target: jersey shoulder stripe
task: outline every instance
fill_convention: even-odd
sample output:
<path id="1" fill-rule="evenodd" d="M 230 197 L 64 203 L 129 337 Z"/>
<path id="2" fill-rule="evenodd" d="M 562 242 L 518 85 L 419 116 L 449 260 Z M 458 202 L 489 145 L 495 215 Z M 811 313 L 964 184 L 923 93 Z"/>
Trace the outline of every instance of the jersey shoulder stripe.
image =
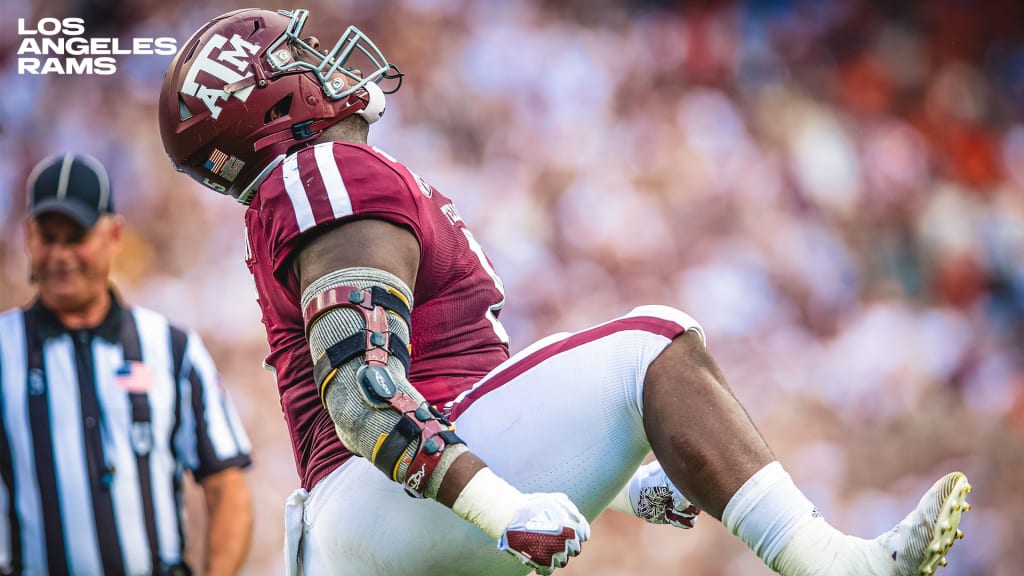
<path id="1" fill-rule="evenodd" d="M 334 153 L 335 146 L 331 142 L 314 146 L 315 166 L 322 182 L 335 219 L 353 214 L 352 202 L 338 166 Z"/>
<path id="2" fill-rule="evenodd" d="M 418 239 L 422 239 L 420 208 L 418 202 L 419 188 L 410 172 L 401 165 L 365 145 L 343 142 L 327 142 L 304 149 L 286 158 L 261 186 L 254 205 L 276 268 L 287 259 L 300 237 L 322 226 L 356 216 L 370 216 L 384 219 L 410 228 Z"/>

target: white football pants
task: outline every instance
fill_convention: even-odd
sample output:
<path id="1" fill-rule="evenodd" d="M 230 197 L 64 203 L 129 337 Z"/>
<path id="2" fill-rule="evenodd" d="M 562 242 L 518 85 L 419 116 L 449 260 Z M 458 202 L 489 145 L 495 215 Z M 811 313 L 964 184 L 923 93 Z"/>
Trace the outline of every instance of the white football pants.
<path id="1" fill-rule="evenodd" d="M 650 450 L 642 422 L 643 383 L 647 369 L 673 338 L 689 329 L 704 333 L 693 317 L 665 306 L 643 306 L 618 319 L 575 333 L 561 333 L 545 338 L 504 362 L 449 406 L 459 436 L 494 472 L 524 492 L 565 492 L 590 522 L 598 516 L 625 485 Z M 508 576 L 528 574 L 527 568 L 509 554 L 497 550 L 495 541 L 433 500 L 412 498 L 364 458 L 353 457 L 315 486 L 308 496 L 301 490 L 292 495 L 286 509 L 286 562 L 290 573 L 308 576 L 431 575 Z"/>

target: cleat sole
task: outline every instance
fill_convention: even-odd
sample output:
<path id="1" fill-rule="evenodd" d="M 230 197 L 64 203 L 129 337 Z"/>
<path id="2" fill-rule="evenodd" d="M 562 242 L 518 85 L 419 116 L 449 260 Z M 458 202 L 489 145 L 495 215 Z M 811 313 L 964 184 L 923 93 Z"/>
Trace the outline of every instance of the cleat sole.
<path id="1" fill-rule="evenodd" d="M 930 576 L 934 574 L 937 568 L 947 564 L 946 555 L 956 540 L 963 538 L 963 532 L 958 529 L 962 515 L 970 510 L 970 506 L 966 501 L 967 496 L 972 490 L 967 477 L 961 473 L 957 473 L 953 481 L 954 485 L 949 495 L 943 503 L 940 509 L 931 540 L 926 548 L 927 552 L 916 572 L 916 576 Z"/>

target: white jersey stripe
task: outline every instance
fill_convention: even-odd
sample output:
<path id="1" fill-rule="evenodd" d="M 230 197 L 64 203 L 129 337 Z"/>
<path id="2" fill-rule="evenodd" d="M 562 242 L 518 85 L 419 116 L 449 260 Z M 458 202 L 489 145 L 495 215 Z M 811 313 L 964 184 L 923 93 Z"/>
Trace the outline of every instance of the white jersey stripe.
<path id="1" fill-rule="evenodd" d="M 27 388 L 25 384 L 26 352 L 21 310 L 15 310 L 0 316 L 0 364 L 0 392 L 2 396 L 0 403 L 3 407 L 2 421 L 10 447 L 12 461 L 25 464 L 13 466 L 16 501 L 15 506 L 18 512 L 23 552 L 22 559 L 24 563 L 36 566 L 46 566 L 42 519 L 43 515 L 38 486 L 34 476 L 35 458 L 30 435 L 23 432 L 30 429 L 28 418 Z M 0 521 L 7 523 L 6 517 Z"/>
<path id="2" fill-rule="evenodd" d="M 69 560 L 69 569 L 79 573 L 103 573 L 93 505 L 93 499 L 87 482 L 82 482 L 82 478 L 89 478 L 82 418 L 82 411 L 73 344 L 69 335 L 65 334 L 58 338 L 46 340 L 43 347 L 43 360 L 46 374 L 47 394 L 51 427 L 61 430 L 60 435 L 54 434 L 53 448 L 64 540 Z"/>
<path id="3" fill-rule="evenodd" d="M 316 226 L 316 221 L 304 187 L 301 181 L 297 159 L 297 155 L 293 154 L 285 159 L 282 169 L 285 189 L 291 201 L 300 233 Z"/>
<path id="4" fill-rule="evenodd" d="M 133 309 L 139 333 L 151 336 L 141 339 L 142 357 L 157 377 L 149 394 L 151 406 L 173 406 L 175 401 L 175 388 L 180 383 L 172 381 L 173 363 L 171 348 L 169 326 L 166 318 L 148 309 L 138 306 Z M 172 479 L 176 468 L 173 451 L 161 449 L 150 452 L 150 479 L 153 495 L 153 503 L 160 556 L 164 558 L 176 558 L 180 552 L 182 544 L 180 536 Z M 173 411 L 152 410 L 153 446 L 163 447 L 172 445 L 169 433 L 173 426 Z"/>
<path id="5" fill-rule="evenodd" d="M 334 142 L 318 144 L 314 148 L 314 154 L 319 172 L 329 199 L 335 219 L 353 214 L 351 199 L 339 170 L 334 154 Z"/>
<path id="6" fill-rule="evenodd" d="M 9 512 L 9 503 L 10 493 L 2 477 L 0 477 L 0 520 L 0 551 L 0 566 L 8 566 L 12 561 L 12 554 L 11 531 L 9 523 L 7 520 Z"/>
<path id="7" fill-rule="evenodd" d="M 104 432 L 102 436 L 104 453 L 109 461 L 118 463 L 110 490 L 124 565 L 126 573 L 144 573 L 152 570 L 144 519 L 142 499 L 133 449 L 123 436 L 106 433 L 112 429 L 131 429 L 130 403 L 124 390 L 116 384 L 115 375 L 118 368 L 124 364 L 123 350 L 119 344 L 113 344 L 95 337 L 92 342 L 96 391 L 103 410 Z"/>
<path id="8" fill-rule="evenodd" d="M 234 408 L 229 399 L 223 392 L 214 362 L 197 334 L 191 334 L 186 353 L 196 376 L 196 380 L 203 389 L 192 391 L 194 403 L 196 394 L 201 394 L 202 404 L 202 414 L 206 428 L 206 440 L 212 449 L 215 456 L 219 459 L 228 459 L 245 451 L 249 441 L 243 429 L 233 427 L 238 420 L 232 417 Z"/>

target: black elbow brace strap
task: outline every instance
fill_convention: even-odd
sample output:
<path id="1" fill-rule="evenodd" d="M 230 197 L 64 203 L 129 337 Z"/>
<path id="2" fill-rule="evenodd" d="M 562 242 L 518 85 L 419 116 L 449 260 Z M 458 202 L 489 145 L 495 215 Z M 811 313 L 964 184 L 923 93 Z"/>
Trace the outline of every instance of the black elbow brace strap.
<path id="1" fill-rule="evenodd" d="M 330 346 L 314 365 L 314 376 L 322 402 L 324 397 L 324 388 L 334 370 L 361 354 L 366 364 L 372 366 L 386 366 L 389 356 L 393 355 L 402 363 L 407 377 L 410 363 L 410 355 L 407 345 L 389 331 L 386 314 L 393 313 L 401 317 L 407 325 L 411 325 L 411 312 L 402 299 L 377 286 L 366 289 L 349 286 L 339 286 L 324 291 L 308 303 L 304 311 L 304 316 L 307 336 L 314 322 L 325 313 L 337 308 L 349 308 L 362 313 L 365 327 L 362 333 L 356 333 Z"/>
<path id="2" fill-rule="evenodd" d="M 366 328 L 330 346 L 314 364 L 314 378 L 323 403 L 326 386 L 338 368 L 362 354 L 364 363 L 356 372 L 356 379 L 367 401 L 376 409 L 392 408 L 402 416 L 389 433 L 380 435 L 369 459 L 391 479 L 397 483 L 401 464 L 406 460 L 411 460 L 403 483 L 406 493 L 419 498 L 436 468 L 446 446 L 464 443 L 455 433 L 453 425 L 435 408 L 424 402 L 420 402 L 398 389 L 387 369 L 388 356 L 394 356 L 402 363 L 407 377 L 409 371 L 410 355 L 408 347 L 388 329 L 387 313 L 397 314 L 409 325 L 411 312 L 403 300 L 378 285 L 367 289 L 350 286 L 338 286 L 325 291 L 309 302 L 304 311 L 307 336 L 314 322 L 325 313 L 337 308 L 348 308 L 361 312 Z M 410 445 L 418 439 L 419 443 L 414 456 L 403 458 Z"/>
<path id="3" fill-rule="evenodd" d="M 420 439 L 418 447 L 411 460 L 403 485 L 408 494 L 415 497 L 421 497 L 427 483 L 440 461 L 443 452 L 446 446 L 465 443 L 455 434 L 454 426 L 433 407 L 424 402 L 419 404 L 413 399 L 403 393 L 399 392 L 389 399 L 389 404 L 403 415 L 388 435 L 381 436 L 370 457 L 372 463 L 394 481 L 399 481 L 398 472 L 403 460 L 402 456 L 413 441 Z M 373 369 L 368 367 L 363 372 Z"/>

